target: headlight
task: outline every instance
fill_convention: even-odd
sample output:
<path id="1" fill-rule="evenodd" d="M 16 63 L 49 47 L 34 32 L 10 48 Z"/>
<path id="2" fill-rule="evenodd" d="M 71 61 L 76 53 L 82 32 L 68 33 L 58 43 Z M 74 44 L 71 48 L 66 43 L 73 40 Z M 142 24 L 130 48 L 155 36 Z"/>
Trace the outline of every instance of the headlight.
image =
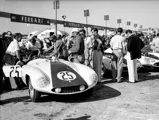
<path id="1" fill-rule="evenodd" d="M 155 62 L 156 60 L 152 58 L 150 58 L 150 62 Z"/>
<path id="2" fill-rule="evenodd" d="M 85 90 L 85 86 L 83 85 L 81 85 L 79 89 L 81 90 L 79 91 L 81 91 Z"/>
<path id="3" fill-rule="evenodd" d="M 61 92 L 61 88 L 57 88 L 56 87 L 55 92 L 60 93 Z"/>
<path id="4" fill-rule="evenodd" d="M 36 82 L 38 86 L 42 88 L 50 84 L 49 79 L 48 81 L 45 77 L 41 77 L 36 81 L 38 82 Z"/>

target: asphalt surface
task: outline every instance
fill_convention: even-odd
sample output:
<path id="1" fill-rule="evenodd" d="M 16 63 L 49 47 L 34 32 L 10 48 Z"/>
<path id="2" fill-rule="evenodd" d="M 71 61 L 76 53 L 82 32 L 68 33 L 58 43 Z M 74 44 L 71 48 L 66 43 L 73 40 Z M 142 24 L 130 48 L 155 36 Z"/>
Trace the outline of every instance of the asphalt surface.
<path id="1" fill-rule="evenodd" d="M 43 95 L 39 103 L 33 103 L 30 99 L 28 95 L 28 89 L 22 90 L 17 90 L 5 92 L 1 95 L 0 114 L 0 120 L 159 120 L 159 76 L 157 72 L 155 73 L 140 73 L 139 78 L 140 82 L 136 83 L 128 83 L 124 81 L 121 83 L 113 83 L 108 79 L 104 79 L 102 83 L 97 85 L 95 88 L 93 95 L 89 96 L 80 95 L 66 96 L 61 96 Z M 127 80 L 127 78 L 124 79 Z"/>

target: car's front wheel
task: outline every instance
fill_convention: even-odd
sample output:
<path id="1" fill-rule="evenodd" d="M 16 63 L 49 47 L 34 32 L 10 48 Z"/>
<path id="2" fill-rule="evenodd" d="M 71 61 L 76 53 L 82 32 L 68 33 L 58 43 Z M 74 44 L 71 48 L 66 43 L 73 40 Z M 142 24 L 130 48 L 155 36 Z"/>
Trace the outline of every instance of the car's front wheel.
<path id="1" fill-rule="evenodd" d="M 41 97 L 41 93 L 33 88 L 31 81 L 30 79 L 29 82 L 29 95 L 31 99 L 33 102 L 37 102 L 40 98 Z"/>

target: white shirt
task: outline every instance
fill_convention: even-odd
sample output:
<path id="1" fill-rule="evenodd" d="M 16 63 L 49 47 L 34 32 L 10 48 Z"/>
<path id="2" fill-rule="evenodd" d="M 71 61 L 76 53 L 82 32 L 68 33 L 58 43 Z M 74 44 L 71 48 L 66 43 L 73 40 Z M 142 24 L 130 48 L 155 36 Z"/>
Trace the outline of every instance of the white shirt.
<path id="1" fill-rule="evenodd" d="M 123 36 L 119 35 L 115 35 L 114 38 L 113 36 L 110 42 L 110 45 L 112 49 L 122 49 L 123 47 L 123 45 L 122 45 L 125 39 Z"/>
<path id="2" fill-rule="evenodd" d="M 11 55 L 16 56 L 16 51 L 20 50 L 18 41 L 15 39 L 13 39 L 13 40 L 9 45 L 6 51 L 6 53 L 9 53 Z"/>
<path id="3" fill-rule="evenodd" d="M 37 50 L 42 47 L 41 46 L 41 45 L 37 40 L 34 46 L 30 41 L 26 44 L 26 48 L 29 50 L 33 50 L 32 51 Z"/>
<path id="4" fill-rule="evenodd" d="M 151 50 L 152 48 L 154 52 L 159 52 L 159 37 L 156 37 L 156 39 L 155 37 L 151 43 L 150 42 L 151 46 Z"/>

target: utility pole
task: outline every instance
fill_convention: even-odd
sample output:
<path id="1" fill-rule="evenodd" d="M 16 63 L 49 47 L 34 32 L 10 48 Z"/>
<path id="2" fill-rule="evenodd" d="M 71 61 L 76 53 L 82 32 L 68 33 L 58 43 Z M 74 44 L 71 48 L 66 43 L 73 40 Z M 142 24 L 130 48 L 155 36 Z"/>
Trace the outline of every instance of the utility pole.
<path id="1" fill-rule="evenodd" d="M 117 22 L 120 28 L 120 26 L 122 20 L 121 19 L 117 19 Z"/>
<path id="2" fill-rule="evenodd" d="M 57 37 L 57 9 L 59 9 L 59 0 L 55 0 L 54 3 L 55 15 L 55 34 Z"/>
<path id="3" fill-rule="evenodd" d="M 86 17 L 86 36 L 88 36 L 88 28 L 87 23 L 88 25 L 88 19 L 87 18 L 89 15 L 89 10 L 87 9 L 88 10 L 84 10 L 84 17 Z"/>
<path id="4" fill-rule="evenodd" d="M 109 19 L 109 15 L 104 15 L 104 20 L 106 21 L 105 25 L 106 27 L 105 32 L 106 37 L 107 35 L 107 22 Z"/>

